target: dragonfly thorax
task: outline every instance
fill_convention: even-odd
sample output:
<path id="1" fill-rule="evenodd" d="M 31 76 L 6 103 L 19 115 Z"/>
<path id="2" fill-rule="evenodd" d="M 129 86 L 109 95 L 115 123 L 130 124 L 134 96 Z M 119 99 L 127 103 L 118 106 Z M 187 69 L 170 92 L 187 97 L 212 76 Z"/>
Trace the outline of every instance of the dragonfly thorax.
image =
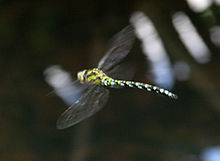
<path id="1" fill-rule="evenodd" d="M 77 76 L 78 80 L 80 80 L 81 83 L 85 83 L 84 82 L 96 85 L 101 85 L 102 83 L 103 78 L 108 78 L 108 76 L 102 71 L 97 68 L 92 68 L 94 69 L 88 69 L 88 70 L 86 69 L 82 71 L 78 72 Z"/>

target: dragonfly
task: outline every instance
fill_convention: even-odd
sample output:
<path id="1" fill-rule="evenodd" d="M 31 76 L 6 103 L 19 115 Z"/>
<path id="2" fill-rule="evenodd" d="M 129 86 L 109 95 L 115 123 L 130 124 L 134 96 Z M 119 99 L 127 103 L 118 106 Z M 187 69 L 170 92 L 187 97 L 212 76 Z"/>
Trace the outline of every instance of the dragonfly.
<path id="1" fill-rule="evenodd" d="M 58 129 L 62 129 L 67 128 L 74 125 L 91 116 L 100 110 L 107 102 L 109 95 L 109 88 L 116 88 L 129 87 L 133 88 L 142 89 L 151 92 L 155 92 L 169 97 L 173 99 L 178 99 L 177 95 L 167 90 L 150 84 L 133 81 L 114 79 L 113 77 L 117 72 L 117 67 L 128 54 L 131 49 L 133 44 L 135 40 L 135 34 L 133 26 L 128 25 L 113 37 L 108 49 L 105 55 L 101 59 L 98 64 L 97 68 L 83 70 L 77 73 L 77 80 L 74 81 L 73 84 L 79 87 L 83 91 L 80 97 L 65 111 L 61 115 L 57 121 L 56 125 Z"/>

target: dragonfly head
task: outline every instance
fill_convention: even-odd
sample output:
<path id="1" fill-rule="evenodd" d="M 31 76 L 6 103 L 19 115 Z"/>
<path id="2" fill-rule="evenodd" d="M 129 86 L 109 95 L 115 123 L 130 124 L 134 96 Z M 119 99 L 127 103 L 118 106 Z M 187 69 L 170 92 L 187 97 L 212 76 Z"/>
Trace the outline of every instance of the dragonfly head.
<path id="1" fill-rule="evenodd" d="M 84 76 L 87 70 L 86 69 L 82 71 L 79 71 L 77 74 L 77 79 L 80 80 L 81 83 L 85 82 L 84 81 Z"/>

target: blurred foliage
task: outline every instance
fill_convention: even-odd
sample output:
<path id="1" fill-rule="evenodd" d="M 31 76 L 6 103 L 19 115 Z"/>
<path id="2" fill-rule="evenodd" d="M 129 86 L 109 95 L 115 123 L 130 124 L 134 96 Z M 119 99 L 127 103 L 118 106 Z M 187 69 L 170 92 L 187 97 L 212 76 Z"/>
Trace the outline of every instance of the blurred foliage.
<path id="1" fill-rule="evenodd" d="M 200 152 L 206 147 L 220 144 L 219 114 L 220 110 L 220 77 L 218 76 L 220 69 L 219 49 L 210 41 L 209 30 L 212 26 L 219 25 L 220 9 L 214 4 L 202 13 L 193 13 L 185 1 L 160 0 L 136 1 L 87 1 L 72 0 L 74 1 L 0 1 L 0 62 L 1 66 L 0 115 L 1 132 L 0 137 L 0 160 L 122 160 L 158 160 L 162 161 L 173 160 L 183 161 L 188 160 L 193 156 L 198 160 Z M 175 92 L 181 97 L 177 102 L 152 94 L 147 94 L 142 91 L 130 89 L 111 89 L 111 97 L 106 107 L 94 116 L 79 124 L 66 130 L 60 131 L 55 128 L 56 119 L 66 107 L 58 97 L 45 96 L 52 90 L 45 82 L 43 72 L 49 65 L 60 64 L 75 77 L 76 72 L 87 67 L 94 67 L 102 56 L 108 39 L 114 34 L 128 24 L 130 15 L 137 10 L 143 11 L 151 18 L 161 37 L 172 61 L 183 60 L 189 64 L 192 70 L 190 81 L 176 83 Z M 189 17 L 212 52 L 212 58 L 210 63 L 205 65 L 199 65 L 194 61 L 180 41 L 171 23 L 171 14 L 177 11 L 184 11 Z M 144 56 L 141 52 L 139 42 L 135 46 L 131 53 L 130 59 L 139 63 L 137 72 L 134 79 L 145 81 L 145 70 Z"/>

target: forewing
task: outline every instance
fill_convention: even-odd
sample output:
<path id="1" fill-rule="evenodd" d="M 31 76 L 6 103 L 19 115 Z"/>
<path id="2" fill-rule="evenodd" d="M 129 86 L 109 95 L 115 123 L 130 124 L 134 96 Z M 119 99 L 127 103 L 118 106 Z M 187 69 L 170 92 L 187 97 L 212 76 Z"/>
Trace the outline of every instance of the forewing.
<path id="1" fill-rule="evenodd" d="M 135 38 L 134 28 L 130 25 L 123 29 L 117 34 L 114 36 L 110 42 L 109 48 L 104 56 L 100 61 L 98 65 L 98 68 L 105 72 L 109 70 L 113 67 L 119 63 L 126 57 L 130 50 L 134 42 Z"/>
<path id="2" fill-rule="evenodd" d="M 105 88 L 100 86 L 90 86 L 85 90 L 83 95 L 64 112 L 60 117 L 57 122 L 57 128 L 59 129 L 63 129 L 71 126 L 78 123 L 83 120 L 89 117 L 101 109 L 106 103 L 108 99 L 109 93 L 108 89 Z"/>
<path id="3" fill-rule="evenodd" d="M 111 78 L 118 79 L 127 80 L 131 80 L 133 77 L 136 71 L 136 65 L 133 63 L 126 63 L 128 62 L 124 63 L 126 62 L 123 63 L 119 65 L 116 65 L 113 69 L 107 72 L 107 75 L 111 77 Z"/>

